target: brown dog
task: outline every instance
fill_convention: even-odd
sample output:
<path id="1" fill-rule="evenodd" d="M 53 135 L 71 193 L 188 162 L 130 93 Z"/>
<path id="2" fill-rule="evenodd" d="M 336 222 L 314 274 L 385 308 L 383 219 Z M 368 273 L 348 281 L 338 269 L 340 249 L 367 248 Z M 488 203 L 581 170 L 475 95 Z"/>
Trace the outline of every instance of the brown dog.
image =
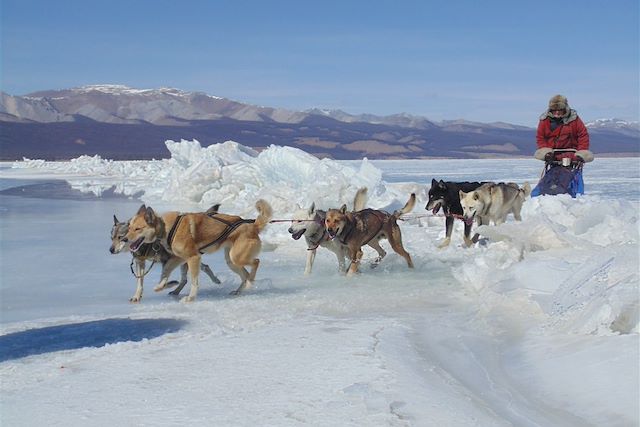
<path id="1" fill-rule="evenodd" d="M 262 248 L 259 234 L 267 225 L 272 215 L 272 208 L 265 200 L 257 200 L 256 205 L 259 215 L 255 220 L 219 213 L 188 213 L 168 212 L 159 217 L 152 208 L 142 205 L 137 213 L 129 222 L 129 230 L 127 237 L 131 251 L 135 252 L 140 245 L 158 240 L 171 253 L 178 257 L 170 259 L 163 270 L 162 281 L 153 289 L 158 292 L 166 287 L 170 273 L 179 265 L 186 261 L 191 277 L 190 294 L 181 300 L 187 302 L 195 300 L 199 286 L 199 275 L 201 254 L 214 252 L 222 248 L 225 248 L 225 259 L 230 269 L 240 276 L 242 283 L 233 294 L 239 294 L 252 285 L 260 262 L 257 256 Z M 251 273 L 246 270 L 245 266 L 251 266 Z"/>
<path id="2" fill-rule="evenodd" d="M 352 213 L 347 211 L 346 204 L 340 209 L 329 209 L 326 214 L 325 224 L 327 231 L 332 238 L 336 238 L 348 248 L 351 262 L 347 275 L 352 275 L 358 271 L 358 266 L 363 254 L 361 247 L 367 244 L 375 248 L 379 255 L 377 263 L 387 254 L 379 245 L 379 240 L 386 238 L 395 252 L 404 257 L 407 262 L 409 268 L 413 268 L 413 263 L 410 256 L 403 247 L 400 229 L 396 220 L 402 215 L 411 211 L 415 204 L 416 196 L 412 193 L 409 199 L 403 208 L 391 214 L 380 210 L 366 209 Z"/>
<path id="3" fill-rule="evenodd" d="M 132 272 L 137 280 L 136 292 L 129 302 L 138 303 L 142 299 L 144 278 L 149 270 L 145 271 L 145 265 L 146 261 L 152 261 L 152 267 L 155 262 L 161 263 L 163 271 L 168 261 L 175 256 L 171 254 L 158 241 L 151 244 L 145 243 L 139 246 L 136 252 L 132 252 L 133 258 L 132 263 Z M 129 222 L 120 222 L 114 214 L 114 224 L 111 231 L 112 244 L 109 251 L 114 255 L 128 248 L 126 237 L 129 230 Z M 171 281 L 167 283 L 166 287 L 178 286 L 177 288 L 169 293 L 169 294 L 177 297 L 187 282 L 187 264 L 183 263 L 181 266 L 181 277 L 180 282 L 175 281 Z M 211 279 L 214 283 L 219 284 L 221 283 L 208 265 L 203 262 L 201 268 Z M 210 214 L 217 213 L 220 205 L 216 203 L 204 213 Z M 133 271 L 133 264 L 135 264 L 136 272 Z M 165 271 L 162 277 L 166 275 Z"/>

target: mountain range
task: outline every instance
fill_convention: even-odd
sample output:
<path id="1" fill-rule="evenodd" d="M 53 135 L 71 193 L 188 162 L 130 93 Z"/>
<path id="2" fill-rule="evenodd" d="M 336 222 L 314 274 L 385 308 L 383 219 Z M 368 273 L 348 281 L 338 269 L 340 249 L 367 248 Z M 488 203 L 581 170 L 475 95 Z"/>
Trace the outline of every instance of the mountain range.
<path id="1" fill-rule="evenodd" d="M 367 114 L 354 115 L 338 110 L 313 109 L 305 111 L 296 111 L 251 105 L 199 92 L 187 92 L 171 88 L 149 89 L 135 89 L 120 85 L 93 85 L 69 89 L 36 92 L 23 96 L 13 96 L 0 91 L 0 157 L 4 160 L 27 158 L 62 159 L 98 154 L 104 158 L 121 159 L 168 158 L 164 140 L 197 139 L 204 146 L 229 140 L 260 150 L 272 144 L 298 147 L 319 157 L 354 159 L 365 157 L 373 159 L 430 158 L 436 157 L 469 158 L 531 156 L 535 148 L 535 129 L 501 122 L 482 123 L 459 120 L 431 121 L 426 118 L 405 113 L 386 116 Z M 591 148 L 597 156 L 640 155 L 640 127 L 638 123 L 612 119 L 603 119 L 587 123 L 591 138 Z"/>

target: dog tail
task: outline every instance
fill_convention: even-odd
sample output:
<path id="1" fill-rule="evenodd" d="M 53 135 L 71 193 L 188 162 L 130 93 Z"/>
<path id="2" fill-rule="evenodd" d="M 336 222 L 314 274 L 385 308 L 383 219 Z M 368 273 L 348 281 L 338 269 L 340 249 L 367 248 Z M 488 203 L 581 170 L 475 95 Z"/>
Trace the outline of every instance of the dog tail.
<path id="1" fill-rule="evenodd" d="M 361 187 L 357 192 L 354 198 L 354 206 L 353 211 L 360 211 L 364 209 L 367 201 L 368 191 L 367 187 Z"/>
<path id="2" fill-rule="evenodd" d="M 254 223 L 256 227 L 258 232 L 262 231 L 266 226 L 272 218 L 273 212 L 272 208 L 264 199 L 259 199 L 255 206 L 259 214 Z"/>
<path id="3" fill-rule="evenodd" d="M 521 189 L 524 195 L 524 198 L 526 198 L 530 195 L 532 190 L 530 185 L 529 182 L 525 182 L 525 183 Z"/>
<path id="4" fill-rule="evenodd" d="M 209 215 L 213 215 L 217 213 L 218 213 L 219 209 L 221 205 L 222 204 L 219 203 L 212 205 L 210 208 L 205 211 L 205 214 Z"/>
<path id="5" fill-rule="evenodd" d="M 411 193 L 409 200 L 407 202 L 403 208 L 394 212 L 392 216 L 396 218 L 397 218 L 404 214 L 408 213 L 412 211 L 415 205 L 416 199 L 415 193 Z"/>

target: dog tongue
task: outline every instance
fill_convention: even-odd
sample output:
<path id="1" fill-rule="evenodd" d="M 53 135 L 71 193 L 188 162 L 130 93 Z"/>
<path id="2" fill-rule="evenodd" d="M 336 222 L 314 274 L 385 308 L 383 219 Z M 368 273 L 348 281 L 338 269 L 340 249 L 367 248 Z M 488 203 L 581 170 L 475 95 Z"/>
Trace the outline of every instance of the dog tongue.
<path id="1" fill-rule="evenodd" d="M 144 237 L 141 237 L 132 244 L 130 246 L 131 251 L 136 252 L 139 247 L 140 247 L 144 240 Z"/>
<path id="2" fill-rule="evenodd" d="M 433 209 L 432 213 L 435 215 L 437 214 L 440 208 L 440 206 L 438 205 Z"/>

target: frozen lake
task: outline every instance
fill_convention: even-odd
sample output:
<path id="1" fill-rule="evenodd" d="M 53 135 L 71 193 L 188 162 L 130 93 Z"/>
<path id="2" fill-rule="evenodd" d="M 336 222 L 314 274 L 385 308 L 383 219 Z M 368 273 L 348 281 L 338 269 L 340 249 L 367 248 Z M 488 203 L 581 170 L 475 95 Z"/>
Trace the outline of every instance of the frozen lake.
<path id="1" fill-rule="evenodd" d="M 148 274 L 142 304 L 128 304 L 136 283 L 129 270 L 130 256 L 108 254 L 113 214 L 124 220 L 134 214 L 142 201 L 107 190 L 109 179 L 94 173 L 73 177 L 73 187 L 46 170 L 0 170 L 0 260 L 1 264 L 0 419 L 3 425 L 204 425 L 503 426 L 574 426 L 595 425 L 632 426 L 638 424 L 638 210 L 640 198 L 640 164 L 638 159 L 599 159 L 584 170 L 587 196 L 574 200 L 564 196 L 526 202 L 521 224 L 510 219 L 484 246 L 462 249 L 461 225 L 457 223 L 450 248 L 436 249 L 444 234 L 444 219 L 425 215 L 426 193 L 432 179 L 536 182 L 542 163 L 530 160 L 371 161 L 383 174 L 370 206 L 393 203 L 388 192 L 402 196 L 417 191 L 416 217 L 401 224 L 404 242 L 417 267 L 411 271 L 392 251 L 378 268 L 348 279 L 337 272 L 334 254 L 319 250 L 312 276 L 304 278 L 305 244 L 289 237 L 286 223 L 271 224 L 263 236 L 265 244 L 255 289 L 238 298 L 227 295 L 238 286 L 238 278 L 227 269 L 219 253 L 204 258 L 224 283 L 214 286 L 203 276 L 198 301 L 189 305 L 151 289 L 160 276 L 157 266 Z M 106 185 L 99 194 L 74 189 L 95 186 L 97 181 Z M 149 198 L 160 193 L 135 175 Z M 153 206 L 171 206 L 171 199 L 158 200 Z M 340 167 L 359 167 L 359 162 L 339 162 Z M 279 210 L 275 217 L 286 218 L 292 211 Z M 366 262 L 374 255 L 365 251 Z"/>

